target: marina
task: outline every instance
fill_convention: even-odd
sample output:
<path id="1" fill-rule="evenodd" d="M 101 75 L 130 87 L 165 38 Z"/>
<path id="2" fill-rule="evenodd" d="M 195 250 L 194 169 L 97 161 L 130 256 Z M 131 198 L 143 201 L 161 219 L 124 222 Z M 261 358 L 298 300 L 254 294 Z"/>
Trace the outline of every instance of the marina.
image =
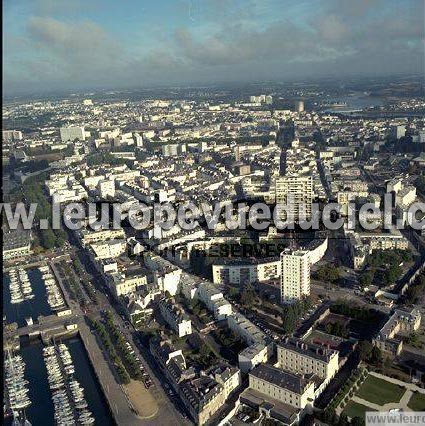
<path id="1" fill-rule="evenodd" d="M 38 268 L 45 286 L 47 297 L 47 301 L 52 311 L 57 311 L 66 308 L 65 301 L 59 286 L 49 266 L 45 265 Z"/>
<path id="2" fill-rule="evenodd" d="M 18 304 L 23 302 L 26 300 L 30 300 L 34 298 L 31 283 L 29 279 L 28 274 L 23 268 L 17 269 L 12 269 L 9 271 L 10 287 L 10 300 L 11 304 Z"/>
<path id="3" fill-rule="evenodd" d="M 12 303 L 12 298 L 11 289 L 13 276 L 15 276 L 15 282 L 20 279 L 17 270 L 14 275 L 9 273 L 3 274 L 3 298 L 4 304 L 3 309 L 4 321 L 9 324 L 15 322 L 21 327 L 27 324 L 26 319 L 35 319 L 41 315 L 46 316 L 50 315 L 54 312 L 48 303 L 46 289 L 40 271 L 37 269 L 27 269 L 25 272 L 28 278 L 27 288 L 31 287 L 33 297 L 22 300 L 20 303 Z"/>
<path id="4" fill-rule="evenodd" d="M 21 410 L 20 421 L 30 422 L 26 424 L 49 426 L 73 424 L 110 426 L 114 424 L 107 405 L 84 347 L 80 339 L 76 337 L 54 345 L 45 346 L 38 341 L 21 347 L 20 355 L 25 365 L 24 382 L 30 404 L 25 408 L 25 421 Z M 9 416 L 5 418 L 4 425 L 13 425 L 13 417 L 9 411 Z"/>
<path id="5" fill-rule="evenodd" d="M 25 363 L 21 355 L 12 355 L 9 350 L 4 360 L 5 385 L 5 403 L 4 410 L 5 414 L 13 417 L 15 423 L 22 424 L 27 424 L 25 410 L 27 408 L 31 405 L 31 400 L 29 396 L 29 390 L 27 386 L 29 382 L 25 378 Z"/>
<path id="6" fill-rule="evenodd" d="M 84 396 L 84 389 L 74 377 L 75 369 L 68 347 L 63 343 L 49 346 L 43 348 L 44 361 L 48 374 L 48 379 L 49 385 L 52 395 L 52 399 L 54 407 L 54 417 L 57 425 L 65 425 L 77 423 L 84 425 L 89 425 L 94 423 L 94 419 Z"/>
<path id="7" fill-rule="evenodd" d="M 12 399 L 14 403 L 25 408 L 14 412 L 6 398 L 4 408 L 4 424 L 37 425 L 46 426 L 76 424 L 86 425 L 97 424 L 108 426 L 114 424 L 107 403 L 84 346 L 79 336 L 75 332 L 64 338 L 56 338 L 49 341 L 35 337 L 18 339 L 17 350 L 5 352 L 4 364 L 16 366 L 16 374 L 19 378 L 11 389 L 16 391 L 17 397 Z M 31 321 L 44 316 L 43 323 L 54 320 L 55 312 L 61 312 L 66 306 L 62 292 L 49 266 L 39 268 L 30 268 L 26 270 L 29 284 L 32 290 L 33 298 L 24 300 L 20 303 L 12 303 L 10 286 L 14 276 L 16 281 L 22 276 L 25 283 L 25 275 L 18 271 L 3 274 L 4 324 L 16 323 L 20 327 L 26 327 Z M 7 361 L 9 352 L 14 362 Z M 8 393 L 7 384 L 5 386 L 6 396 Z M 65 317 L 58 316 L 58 321 Z"/>

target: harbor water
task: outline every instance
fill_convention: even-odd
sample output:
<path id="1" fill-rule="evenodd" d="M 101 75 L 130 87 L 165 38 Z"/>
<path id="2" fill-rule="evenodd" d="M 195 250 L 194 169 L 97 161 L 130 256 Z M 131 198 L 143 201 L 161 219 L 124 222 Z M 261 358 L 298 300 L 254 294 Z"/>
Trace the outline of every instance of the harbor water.
<path id="1" fill-rule="evenodd" d="M 29 280 L 30 280 L 34 296 L 33 300 L 26 300 L 18 304 L 11 304 L 10 285 L 10 279 L 7 273 L 3 275 L 3 314 L 6 318 L 6 323 L 9 324 L 15 322 L 21 327 L 26 325 L 25 318 L 30 317 L 35 321 L 40 315 L 47 316 L 53 313 L 47 301 L 47 295 L 41 273 L 38 269 L 28 269 L 27 271 Z"/>
<path id="2" fill-rule="evenodd" d="M 54 408 L 51 391 L 49 387 L 47 370 L 43 356 L 43 344 L 40 339 L 22 342 L 20 352 L 25 363 L 25 378 L 28 382 L 29 394 L 31 404 L 25 411 L 27 418 L 33 426 L 46 426 L 55 425 L 54 414 Z M 113 425 L 114 423 L 107 404 L 81 339 L 77 336 L 73 338 L 54 343 L 65 343 L 70 352 L 75 370 L 74 377 L 84 389 L 84 394 L 88 407 L 94 418 L 96 425 Z M 6 323 L 16 322 L 20 326 L 25 325 L 25 318 L 29 316 L 36 320 L 39 315 L 49 315 L 53 313 L 47 302 L 47 296 L 41 274 L 37 269 L 27 270 L 35 298 L 14 305 L 10 303 L 9 278 L 7 274 L 3 274 L 3 290 L 4 312 Z M 12 418 L 10 417 L 4 420 L 6 425 L 12 424 Z"/>

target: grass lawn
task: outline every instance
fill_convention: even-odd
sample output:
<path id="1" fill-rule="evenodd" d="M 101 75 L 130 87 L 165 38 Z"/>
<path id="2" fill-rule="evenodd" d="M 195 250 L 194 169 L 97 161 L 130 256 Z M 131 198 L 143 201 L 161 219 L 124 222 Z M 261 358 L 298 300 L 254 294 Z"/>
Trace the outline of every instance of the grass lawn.
<path id="1" fill-rule="evenodd" d="M 373 376 L 369 375 L 361 386 L 356 395 L 361 398 L 376 404 L 381 405 L 392 402 L 399 402 L 406 389 L 405 388 Z"/>
<path id="2" fill-rule="evenodd" d="M 359 417 L 363 419 L 365 419 L 365 413 L 368 411 L 376 411 L 364 405 L 357 403 L 353 401 L 350 401 L 346 406 L 343 412 L 350 418 Z"/>
<path id="3" fill-rule="evenodd" d="M 408 407 L 415 411 L 425 411 L 425 394 L 423 394 L 418 392 L 414 392 L 411 397 L 408 403 Z"/>

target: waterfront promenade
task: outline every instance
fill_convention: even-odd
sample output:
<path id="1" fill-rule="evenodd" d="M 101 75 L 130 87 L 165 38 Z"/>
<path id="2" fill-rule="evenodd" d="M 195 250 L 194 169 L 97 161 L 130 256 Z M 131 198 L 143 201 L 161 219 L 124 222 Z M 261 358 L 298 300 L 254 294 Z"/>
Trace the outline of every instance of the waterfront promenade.
<path id="1" fill-rule="evenodd" d="M 151 377 L 156 385 L 154 389 L 149 389 L 158 405 L 157 413 L 151 417 L 145 418 L 134 410 L 124 389 L 118 381 L 106 356 L 101 349 L 95 336 L 90 329 L 85 319 L 86 317 L 79 304 L 71 299 L 56 267 L 53 260 L 50 264 L 63 293 L 66 301 L 72 312 L 81 319 L 78 324 L 80 336 L 88 354 L 89 358 L 107 401 L 114 419 L 117 424 L 122 425 L 138 425 L 142 426 L 164 424 L 174 424 L 178 418 L 179 424 L 189 424 L 173 406 L 161 389 L 160 384 L 156 381 L 155 376 Z M 99 315 L 101 309 L 105 309 L 105 304 L 109 302 L 103 294 L 99 297 L 104 301 L 94 308 L 96 312 L 91 309 L 91 314 Z M 115 313 L 109 304 L 109 308 L 118 322 L 122 319 Z M 60 260 L 65 260 L 62 256 Z"/>

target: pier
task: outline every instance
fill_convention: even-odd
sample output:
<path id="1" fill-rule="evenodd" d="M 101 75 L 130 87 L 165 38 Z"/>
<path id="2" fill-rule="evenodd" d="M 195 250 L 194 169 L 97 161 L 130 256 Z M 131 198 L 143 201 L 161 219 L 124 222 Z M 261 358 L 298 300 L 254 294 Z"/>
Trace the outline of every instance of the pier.
<path id="1" fill-rule="evenodd" d="M 40 336 L 43 342 L 48 342 L 52 339 L 66 337 L 70 337 L 76 334 L 78 330 L 78 326 L 82 319 L 79 315 L 73 314 L 71 310 L 67 310 L 65 314 L 43 316 L 39 316 L 37 320 L 32 324 L 27 324 L 26 326 L 20 327 L 15 323 L 6 325 L 3 329 L 3 336 L 4 342 L 16 342 L 20 337 L 24 337 L 26 336 L 30 338 Z"/>

